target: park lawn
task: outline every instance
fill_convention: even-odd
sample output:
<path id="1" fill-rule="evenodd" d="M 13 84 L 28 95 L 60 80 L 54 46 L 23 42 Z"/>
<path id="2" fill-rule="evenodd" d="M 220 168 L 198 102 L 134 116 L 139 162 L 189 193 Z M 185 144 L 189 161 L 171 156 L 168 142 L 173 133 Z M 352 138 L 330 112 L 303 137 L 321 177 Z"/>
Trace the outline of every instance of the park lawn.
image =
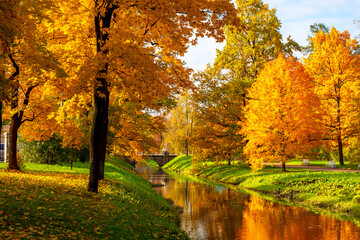
<path id="1" fill-rule="evenodd" d="M 349 169 L 358 170 L 358 164 L 352 164 L 352 163 L 348 161 L 344 161 L 344 165 L 339 165 L 339 162 L 337 161 L 334 163 L 336 164 L 336 168 L 345 169 Z M 310 160 L 310 166 L 314 166 L 325 167 L 329 162 L 325 160 Z M 288 165 L 303 165 L 303 161 L 302 160 L 298 160 L 294 159 L 289 162 L 285 163 Z"/>
<path id="2" fill-rule="evenodd" d="M 253 191 L 268 199 L 291 205 L 297 205 L 311 210 L 316 212 L 320 212 L 343 219 L 347 219 L 351 220 L 360 226 L 360 172 L 318 172 L 305 169 L 291 168 L 287 168 L 288 172 L 282 172 L 281 168 L 268 166 L 256 172 L 252 172 L 248 166 L 243 164 L 225 165 L 219 165 L 212 163 L 202 164 L 202 166 L 192 167 L 189 157 L 182 163 L 183 156 L 179 156 L 163 167 L 168 170 L 177 171 L 174 166 L 179 166 L 183 169 L 186 164 L 186 173 L 209 179 L 213 181 L 230 184 L 239 188 Z"/>
<path id="3" fill-rule="evenodd" d="M 106 165 L 105 174 L 106 180 L 100 182 L 99 193 L 97 194 L 86 192 L 88 178 L 89 164 L 75 163 L 72 171 L 68 165 L 55 165 L 25 164 L 24 172 L 15 172 L 4 170 L 6 164 L 0 164 L 0 185 L 2 189 L 0 193 L 0 237 L 6 239 L 188 239 L 187 235 L 179 228 L 179 221 L 178 214 L 174 208 L 151 188 L 151 184 L 131 171 L 132 167 L 126 163 L 112 159 Z"/>

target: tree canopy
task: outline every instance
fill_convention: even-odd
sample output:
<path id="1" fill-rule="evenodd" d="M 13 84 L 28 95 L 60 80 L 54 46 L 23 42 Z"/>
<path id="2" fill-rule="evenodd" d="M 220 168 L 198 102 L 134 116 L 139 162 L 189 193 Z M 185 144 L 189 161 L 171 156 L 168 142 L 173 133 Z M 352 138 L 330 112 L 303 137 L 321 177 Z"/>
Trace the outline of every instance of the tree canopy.
<path id="1" fill-rule="evenodd" d="M 311 148 L 320 144 L 322 130 L 321 115 L 319 112 L 320 100 L 314 92 L 314 82 L 310 75 L 306 73 L 303 65 L 292 58 L 287 58 L 281 54 L 277 59 L 269 62 L 261 72 L 256 81 L 249 90 L 249 101 L 245 111 L 246 122 L 243 131 L 246 137 L 247 143 L 243 152 L 248 156 L 248 161 L 255 170 L 264 167 L 263 163 L 270 163 L 279 162 L 283 164 L 283 170 L 285 170 L 285 163 L 297 154 L 305 156 Z"/>

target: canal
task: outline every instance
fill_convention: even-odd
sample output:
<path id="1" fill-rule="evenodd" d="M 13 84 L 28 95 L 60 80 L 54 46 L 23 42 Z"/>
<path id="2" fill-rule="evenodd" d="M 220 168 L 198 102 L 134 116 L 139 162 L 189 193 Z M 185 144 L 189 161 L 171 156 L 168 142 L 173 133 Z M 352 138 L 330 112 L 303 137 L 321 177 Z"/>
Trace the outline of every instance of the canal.
<path id="1" fill-rule="evenodd" d="M 348 221 L 342 221 L 322 215 L 316 214 L 298 207 L 287 206 L 266 200 L 256 195 L 250 195 L 244 192 L 224 186 L 197 180 L 197 179 L 180 175 L 170 175 L 160 169 L 156 170 L 145 168 L 137 169 L 138 173 L 155 185 L 154 189 L 160 193 L 164 198 L 173 200 L 174 204 L 183 208 L 183 212 L 181 216 L 181 226 L 189 235 L 191 239 L 198 240 L 204 239 L 208 240 L 217 239 L 232 240 L 236 239 L 241 240 L 342 240 L 348 239 L 355 240 L 360 240 L 360 228 L 356 225 Z"/>

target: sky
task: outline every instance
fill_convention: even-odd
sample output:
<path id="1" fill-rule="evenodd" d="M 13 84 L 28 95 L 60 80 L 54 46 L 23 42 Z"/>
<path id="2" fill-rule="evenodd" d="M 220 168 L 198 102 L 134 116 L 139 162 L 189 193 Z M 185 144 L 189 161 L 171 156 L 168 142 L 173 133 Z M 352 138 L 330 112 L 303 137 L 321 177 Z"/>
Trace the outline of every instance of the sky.
<path id="1" fill-rule="evenodd" d="M 359 37 L 360 33 L 360 24 L 358 23 L 354 24 L 354 20 L 360 20 L 360 0 L 263 0 L 263 2 L 269 4 L 270 8 L 276 8 L 278 18 L 282 24 L 281 33 L 285 40 L 290 34 L 292 38 L 302 46 L 307 45 L 307 41 L 306 40 L 310 32 L 310 25 L 317 23 L 323 23 L 330 28 L 333 26 L 340 31 L 348 30 L 352 38 Z M 194 69 L 194 71 L 204 70 L 208 63 L 213 63 L 216 55 L 216 49 L 221 49 L 224 43 L 216 43 L 215 40 L 205 38 L 199 40 L 197 46 L 191 46 L 183 59 L 187 64 L 187 66 Z"/>

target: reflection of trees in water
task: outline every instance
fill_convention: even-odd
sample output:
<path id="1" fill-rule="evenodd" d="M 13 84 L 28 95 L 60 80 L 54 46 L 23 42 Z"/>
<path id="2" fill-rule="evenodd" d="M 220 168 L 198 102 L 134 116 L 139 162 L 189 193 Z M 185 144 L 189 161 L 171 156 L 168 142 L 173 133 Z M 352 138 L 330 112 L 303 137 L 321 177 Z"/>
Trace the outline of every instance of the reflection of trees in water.
<path id="1" fill-rule="evenodd" d="M 321 239 L 331 240 L 360 239 L 359 227 L 349 222 L 344 222 L 331 218 L 305 211 L 299 208 L 286 206 L 267 201 L 258 196 L 252 195 L 251 200 L 245 204 L 243 212 L 243 226 L 237 230 L 237 239 L 247 239 L 256 240 L 264 239 L 281 240 L 285 239 L 298 240 Z"/>
<path id="2" fill-rule="evenodd" d="M 162 193 L 165 198 L 171 198 L 175 204 L 184 208 L 184 211 L 182 219 L 182 226 L 186 231 L 190 232 L 190 236 L 196 239 L 200 239 L 204 238 L 209 239 L 218 239 L 218 236 L 224 236 L 224 239 L 234 239 L 235 235 L 235 226 L 239 225 L 242 220 L 242 214 L 237 208 L 229 207 L 233 201 L 234 202 L 238 203 L 246 200 L 247 196 L 240 194 L 229 189 L 224 189 L 220 191 L 214 187 L 188 181 L 181 182 L 175 181 L 169 181 L 167 187 L 161 190 Z"/>
<path id="3" fill-rule="evenodd" d="M 166 198 L 173 200 L 175 204 L 184 208 L 184 212 L 182 218 L 182 228 L 189 233 L 192 239 L 233 239 L 256 240 L 281 240 L 285 239 L 294 240 L 307 240 L 311 239 L 334 240 L 360 239 L 359 228 L 353 224 L 348 222 L 343 222 L 323 216 L 314 214 L 299 208 L 284 206 L 273 202 L 267 201 L 260 197 L 253 195 L 247 195 L 233 190 L 209 186 L 187 180 L 181 181 L 176 181 L 161 172 L 151 177 L 152 182 L 156 184 L 166 183 L 166 187 L 154 188 L 158 191 Z"/>

